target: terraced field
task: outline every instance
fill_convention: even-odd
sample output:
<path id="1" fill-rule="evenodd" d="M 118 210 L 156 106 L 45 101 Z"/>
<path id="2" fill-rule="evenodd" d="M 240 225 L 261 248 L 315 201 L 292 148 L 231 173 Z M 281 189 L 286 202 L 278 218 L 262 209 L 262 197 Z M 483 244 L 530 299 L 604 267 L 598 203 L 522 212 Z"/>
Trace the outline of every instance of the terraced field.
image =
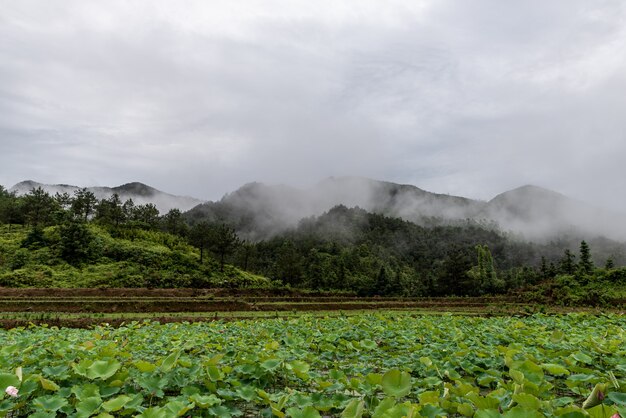
<path id="1" fill-rule="evenodd" d="M 474 315 L 529 314 L 539 309 L 516 301 L 514 297 L 450 298 L 431 298 L 411 299 L 374 297 L 364 298 L 352 295 L 320 292 L 308 293 L 287 290 L 279 291 L 219 289 L 20 289 L 0 288 L 0 325 L 6 328 L 36 324 L 63 326 L 89 326 L 101 323 L 119 324 L 127 321 L 149 319 L 163 322 L 208 320 L 238 318 L 278 317 L 297 316 L 310 311 L 319 315 L 347 315 L 376 310 L 387 310 L 411 314 L 422 313 L 453 312 Z"/>

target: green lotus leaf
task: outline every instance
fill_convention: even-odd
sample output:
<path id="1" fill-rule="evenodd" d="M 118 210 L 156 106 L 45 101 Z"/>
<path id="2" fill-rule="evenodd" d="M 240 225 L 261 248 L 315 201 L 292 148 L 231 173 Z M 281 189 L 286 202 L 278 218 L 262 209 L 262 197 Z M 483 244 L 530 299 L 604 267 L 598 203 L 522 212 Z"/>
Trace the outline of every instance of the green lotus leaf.
<path id="1" fill-rule="evenodd" d="M 428 368 L 432 366 L 433 362 L 432 361 L 429 357 L 420 357 L 419 361 L 425 366 Z"/>
<path id="2" fill-rule="evenodd" d="M 382 381 L 382 387 L 385 394 L 389 396 L 394 396 L 398 398 L 405 396 L 411 391 L 411 379 L 409 373 L 395 369 L 387 371 L 383 376 Z"/>
<path id="3" fill-rule="evenodd" d="M 462 404 L 457 405 L 457 412 L 462 415 L 464 416 L 471 417 L 474 415 L 474 409 L 471 405 L 466 403 L 462 403 Z"/>
<path id="4" fill-rule="evenodd" d="M 165 372 L 167 372 L 171 370 L 175 365 L 181 353 L 178 349 L 166 357 L 163 361 L 160 366 L 160 369 Z"/>
<path id="5" fill-rule="evenodd" d="M 321 418 L 320 414 L 313 406 L 308 406 L 302 409 L 294 408 L 290 408 L 286 411 L 288 416 L 294 418 Z"/>
<path id="6" fill-rule="evenodd" d="M 626 406 L 626 393 L 615 392 L 611 392 L 606 396 L 613 402 L 618 405 L 622 406 Z"/>
<path id="7" fill-rule="evenodd" d="M 205 409 L 216 405 L 220 405 L 223 401 L 221 399 L 212 394 L 208 395 L 195 394 L 189 397 L 190 401 L 195 403 L 199 407 Z"/>
<path id="8" fill-rule="evenodd" d="M 441 417 L 446 417 L 447 415 L 446 411 L 438 406 L 430 404 L 427 404 L 422 407 L 419 412 L 422 417 L 434 418 Z"/>
<path id="9" fill-rule="evenodd" d="M 77 364 L 72 362 L 71 366 L 74 372 L 80 376 L 85 377 L 87 377 L 88 371 L 87 369 L 92 365 L 93 361 L 86 359 L 88 360 L 84 360 Z"/>
<path id="10" fill-rule="evenodd" d="M 542 368 L 550 374 L 553 375 L 557 376 L 570 375 L 570 372 L 563 366 L 556 364 L 546 363 L 541 365 Z"/>
<path id="11" fill-rule="evenodd" d="M 367 339 L 363 340 L 361 340 L 360 343 L 361 348 L 367 349 L 368 350 L 372 350 L 378 347 L 378 346 L 375 341 Z"/>
<path id="12" fill-rule="evenodd" d="M 303 408 L 307 406 L 313 406 L 313 403 L 312 396 L 308 394 L 300 393 L 294 393 L 290 398 L 293 403 L 299 408 Z"/>
<path id="13" fill-rule="evenodd" d="M 87 383 L 80 386 L 76 385 L 71 388 L 71 391 L 79 401 L 85 399 L 92 397 L 100 397 L 100 387 L 97 385 L 91 383 Z"/>
<path id="14" fill-rule="evenodd" d="M 102 399 L 98 396 L 99 397 L 95 397 L 87 398 L 78 402 L 76 405 L 76 412 L 77 412 L 76 416 L 79 418 L 87 418 L 91 416 L 97 412 L 102 404 Z"/>
<path id="15" fill-rule="evenodd" d="M 162 408 L 158 407 L 150 407 L 145 410 L 140 414 L 135 417 L 138 418 L 168 418 L 168 414 L 166 410 Z"/>
<path id="16" fill-rule="evenodd" d="M 294 372 L 295 375 L 301 379 L 306 380 L 310 377 L 309 376 L 308 373 L 310 369 L 310 365 L 307 363 L 303 361 L 297 360 L 295 360 L 289 363 L 289 364 Z"/>
<path id="17" fill-rule="evenodd" d="M 56 395 L 47 395 L 36 398 L 32 401 L 32 405 L 37 409 L 42 410 L 46 412 L 55 412 L 63 407 L 68 404 L 67 399 L 61 397 Z"/>
<path id="18" fill-rule="evenodd" d="M 563 418 L 586 418 L 589 416 L 588 415 L 582 412 L 578 411 L 569 411 L 571 412 L 566 412 L 557 414 L 558 417 Z"/>
<path id="19" fill-rule="evenodd" d="M 580 352 L 578 352 L 573 354 L 572 353 L 572 357 L 578 361 L 585 364 L 591 364 L 593 363 L 593 359 L 588 355 L 584 353 Z"/>
<path id="20" fill-rule="evenodd" d="M 611 417 L 619 411 L 613 406 L 605 405 L 602 404 L 586 410 L 590 418 L 604 418 Z"/>
<path id="21" fill-rule="evenodd" d="M 522 384 L 524 383 L 525 378 L 523 372 L 514 369 L 510 369 L 509 372 L 510 377 L 517 383 L 521 385 Z"/>
<path id="22" fill-rule="evenodd" d="M 438 391 L 427 391 L 419 394 L 418 397 L 420 404 L 424 405 L 425 404 L 429 404 L 438 405 L 440 396 Z"/>
<path id="23" fill-rule="evenodd" d="M 56 383 L 50 380 L 44 378 L 40 376 L 39 379 L 40 384 L 43 389 L 51 391 L 58 391 L 60 388 L 60 386 L 56 384 Z"/>
<path id="24" fill-rule="evenodd" d="M 264 361 L 260 364 L 262 368 L 268 371 L 273 371 L 277 369 L 282 363 L 282 359 L 269 359 Z"/>
<path id="25" fill-rule="evenodd" d="M 541 408 L 541 401 L 536 397 L 530 394 L 524 393 L 519 393 L 513 395 L 512 399 L 520 406 L 524 408 L 537 410 Z"/>
<path id="26" fill-rule="evenodd" d="M 383 399 L 380 402 L 376 407 L 372 416 L 374 418 L 379 418 L 383 417 L 386 412 L 387 411 L 394 407 L 396 403 L 395 398 L 391 397 L 387 397 Z"/>
<path id="27" fill-rule="evenodd" d="M 545 415 L 536 410 L 524 408 L 520 406 L 517 406 L 502 414 L 502 418 L 544 418 Z"/>
<path id="28" fill-rule="evenodd" d="M 96 379 L 100 379 L 105 380 L 112 376 L 120 369 L 121 365 L 117 360 L 112 359 L 110 360 L 100 360 L 93 362 L 93 364 L 87 368 L 87 377 L 92 380 Z"/>
<path id="29" fill-rule="evenodd" d="M 140 360 L 133 363 L 136 368 L 141 372 L 147 373 L 155 370 L 157 366 L 155 364 L 141 360 Z"/>
<path id="30" fill-rule="evenodd" d="M 238 417 L 244 414 L 238 409 L 233 407 L 221 406 L 215 406 L 208 409 L 210 416 L 221 418 L 227 418 Z"/>
<path id="31" fill-rule="evenodd" d="M 364 412 L 364 406 L 365 404 L 363 400 L 353 399 L 346 407 L 342 412 L 341 415 L 342 418 L 361 418 Z"/>
<path id="32" fill-rule="evenodd" d="M 502 416 L 498 410 L 496 409 L 481 409 L 477 410 L 474 416 L 474 418 L 501 418 Z"/>
<path id="33" fill-rule="evenodd" d="M 29 415 L 29 418 L 56 418 L 57 416 L 56 412 L 47 412 L 39 411 Z"/>
<path id="34" fill-rule="evenodd" d="M 124 407 L 132 398 L 126 395 L 121 395 L 114 398 L 103 403 L 102 406 L 103 409 L 108 412 L 114 412 L 118 411 Z"/>
<path id="35" fill-rule="evenodd" d="M 488 396 L 484 397 L 474 392 L 470 392 L 464 397 L 468 400 L 472 402 L 477 409 L 482 410 L 498 409 L 500 405 L 500 401 L 493 397 Z"/>
<path id="36" fill-rule="evenodd" d="M 238 388 L 237 387 L 236 393 L 239 397 L 240 398 L 248 402 L 252 401 L 257 399 L 258 395 L 255 387 L 246 385 L 247 386 L 242 386 Z"/>
<path id="37" fill-rule="evenodd" d="M 214 366 L 218 364 L 224 356 L 224 354 L 220 353 L 218 353 L 209 359 L 209 360 L 205 363 L 210 366 Z"/>
<path id="38" fill-rule="evenodd" d="M 384 418 L 404 418 L 408 416 L 414 416 L 412 417 L 420 416 L 417 413 L 418 407 L 408 402 L 404 402 L 406 403 L 398 404 L 387 410 L 382 416 Z"/>
<path id="39" fill-rule="evenodd" d="M 223 379 L 223 375 L 221 372 L 219 367 L 212 365 L 210 365 L 206 367 L 206 371 L 209 378 L 212 382 L 217 382 Z"/>
<path id="40" fill-rule="evenodd" d="M 0 376 L 0 390 L 3 390 L 9 386 L 19 387 L 21 382 L 20 381 L 16 374 L 5 373 L 1 373 Z"/>
<path id="41" fill-rule="evenodd" d="M 185 415 L 189 411 L 195 407 L 195 403 L 190 403 L 179 401 L 174 400 L 166 403 L 163 408 L 166 410 L 168 416 L 172 416 L 176 417 Z"/>

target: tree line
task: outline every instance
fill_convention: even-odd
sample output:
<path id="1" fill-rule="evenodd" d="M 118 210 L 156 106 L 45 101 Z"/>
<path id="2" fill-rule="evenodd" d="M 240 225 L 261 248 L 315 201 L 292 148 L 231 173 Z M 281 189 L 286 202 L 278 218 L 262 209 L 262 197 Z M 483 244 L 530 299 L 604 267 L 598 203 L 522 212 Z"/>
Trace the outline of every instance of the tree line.
<path id="1" fill-rule="evenodd" d="M 100 254 L 88 225 L 94 224 L 107 229 L 113 236 L 128 237 L 136 230 L 159 231 L 176 236 L 197 248 L 200 266 L 210 260 L 217 263 L 222 273 L 228 263 L 250 272 L 269 278 L 282 285 L 314 289 L 354 291 L 362 295 L 405 296 L 477 295 L 498 293 L 535 284 L 561 275 L 590 276 L 596 271 L 589 244 L 581 241 L 578 257 L 562 242 L 539 244 L 516 240 L 494 229 L 469 221 L 465 224 L 424 227 L 407 221 L 340 205 L 319 216 L 303 219 L 297 227 L 261 241 L 243 240 L 232 225 L 218 219 L 191 219 L 175 208 L 162 215 L 153 204 L 135 205 L 131 199 L 122 201 L 117 194 L 99 200 L 88 189 L 80 189 L 71 194 L 51 195 L 39 187 L 22 196 L 16 196 L 0 186 L 0 224 L 28 226 L 30 231 L 23 244 L 27 249 L 44 245 L 43 228 L 58 225 L 61 258 L 76 265 L 92 262 Z M 609 270 L 615 267 L 614 257 L 608 257 L 604 268 Z"/>

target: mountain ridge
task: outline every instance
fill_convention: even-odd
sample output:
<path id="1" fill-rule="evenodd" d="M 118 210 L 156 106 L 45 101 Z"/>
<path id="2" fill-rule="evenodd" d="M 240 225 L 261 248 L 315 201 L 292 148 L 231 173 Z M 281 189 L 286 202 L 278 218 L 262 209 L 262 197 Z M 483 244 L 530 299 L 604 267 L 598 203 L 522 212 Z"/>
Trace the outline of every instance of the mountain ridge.
<path id="1" fill-rule="evenodd" d="M 241 233 L 252 240 L 265 239 L 294 227 L 304 218 L 320 215 L 335 206 L 359 207 L 372 212 L 403 219 L 423 225 L 445 224 L 469 220 L 494 222 L 504 231 L 520 234 L 526 239 L 536 240 L 548 240 L 562 235 L 605 236 L 613 239 L 626 240 L 624 216 L 580 202 L 557 192 L 536 185 L 525 185 L 499 194 L 487 202 L 454 195 L 433 193 L 412 185 L 380 181 L 362 177 L 329 177 L 307 188 L 301 189 L 284 185 L 268 185 L 256 182 L 249 183 L 226 195 L 219 201 L 207 202 L 192 209 L 186 214 L 191 221 L 207 220 L 228 222 Z"/>
<path id="2" fill-rule="evenodd" d="M 122 200 L 130 198 L 137 204 L 154 203 L 162 214 L 173 208 L 179 208 L 192 223 L 204 220 L 230 223 L 243 237 L 252 240 L 264 240 L 294 227 L 305 218 L 321 215 L 336 206 L 357 207 L 373 212 L 410 221 L 422 225 L 434 226 L 471 220 L 483 223 L 496 224 L 503 231 L 518 234 L 524 239 L 543 241 L 566 235 L 597 237 L 601 236 L 626 242 L 626 217 L 571 198 L 558 192 L 539 186 L 528 184 L 501 193 L 486 201 L 427 191 L 416 186 L 353 176 L 326 178 L 307 188 L 299 188 L 283 184 L 247 183 L 216 201 L 208 201 L 166 193 L 140 182 L 131 182 L 115 187 L 88 187 L 100 200 L 118 192 Z M 33 188 L 40 187 L 52 194 L 66 192 L 71 194 L 80 187 L 65 184 L 47 185 L 30 180 L 15 184 L 10 190 L 23 195 Z"/>
<path id="3" fill-rule="evenodd" d="M 99 186 L 85 187 L 86 190 L 93 192 L 97 199 L 105 199 L 117 193 L 122 201 L 132 199 L 134 203 L 139 205 L 144 204 L 151 203 L 155 205 L 162 215 L 172 209 L 178 209 L 184 212 L 191 209 L 204 201 L 192 197 L 184 196 L 179 196 L 164 192 L 140 182 L 131 182 L 113 187 Z M 71 195 L 76 191 L 82 189 L 82 187 L 65 184 L 47 184 L 41 183 L 31 180 L 26 180 L 16 184 L 9 189 L 9 192 L 14 192 L 18 195 L 27 194 L 30 190 L 40 187 L 47 192 L 51 194 L 60 193 L 67 193 Z"/>

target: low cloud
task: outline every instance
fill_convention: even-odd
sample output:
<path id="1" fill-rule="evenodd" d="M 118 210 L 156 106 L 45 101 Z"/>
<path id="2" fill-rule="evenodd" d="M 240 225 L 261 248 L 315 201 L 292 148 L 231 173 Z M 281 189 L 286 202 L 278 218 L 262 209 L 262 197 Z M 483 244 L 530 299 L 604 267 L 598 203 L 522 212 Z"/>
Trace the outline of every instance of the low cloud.
<path id="1" fill-rule="evenodd" d="M 626 210 L 626 198 L 619 193 L 625 170 L 618 157 L 626 152 L 626 125 L 621 110 L 626 108 L 626 7 L 621 1 L 570 1 L 509 3 L 491 0 L 468 3 L 441 1 L 344 2 L 232 1 L 222 5 L 192 0 L 182 6 L 160 1 L 68 1 L 63 8 L 28 0 L 4 1 L 0 27 L 0 181 L 7 187 L 24 179 L 83 186 L 120 184 L 137 180 L 172 193 L 215 199 L 247 182 L 285 183 L 306 187 L 328 176 L 356 175 L 416 185 L 427 190 L 487 199 L 505 190 L 532 182 L 611 209 Z"/>

